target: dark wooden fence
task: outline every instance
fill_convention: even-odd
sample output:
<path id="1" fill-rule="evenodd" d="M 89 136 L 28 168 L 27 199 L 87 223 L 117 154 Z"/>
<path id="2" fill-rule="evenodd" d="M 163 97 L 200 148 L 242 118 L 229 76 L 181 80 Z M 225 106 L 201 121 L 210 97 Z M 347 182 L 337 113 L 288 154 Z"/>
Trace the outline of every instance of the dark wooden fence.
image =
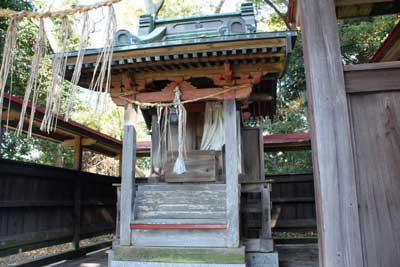
<path id="1" fill-rule="evenodd" d="M 120 178 L 99 175 L 51 167 L 5 160 L 0 160 L 0 257 L 18 252 L 68 242 L 72 242 L 79 248 L 79 240 L 113 232 L 115 228 L 116 202 L 116 192 L 111 184 L 120 182 Z"/>
<path id="2" fill-rule="evenodd" d="M 271 182 L 272 192 L 271 190 L 272 213 L 272 226 L 274 231 L 289 231 L 316 230 L 316 220 L 315 201 L 313 175 L 311 174 L 286 174 L 284 175 L 271 175 L 266 177 L 267 180 Z"/>
<path id="3" fill-rule="evenodd" d="M 273 232 L 289 232 L 316 231 L 316 220 L 315 201 L 313 175 L 311 174 L 284 174 L 282 175 L 270 175 L 266 176 L 266 182 L 270 184 L 271 188 L 271 199 L 272 205 L 271 224 Z M 258 238 L 261 227 L 261 210 L 260 193 L 242 193 L 241 204 L 242 217 L 241 226 L 242 235 L 247 238 Z M 249 186 L 249 183 L 244 186 Z"/>

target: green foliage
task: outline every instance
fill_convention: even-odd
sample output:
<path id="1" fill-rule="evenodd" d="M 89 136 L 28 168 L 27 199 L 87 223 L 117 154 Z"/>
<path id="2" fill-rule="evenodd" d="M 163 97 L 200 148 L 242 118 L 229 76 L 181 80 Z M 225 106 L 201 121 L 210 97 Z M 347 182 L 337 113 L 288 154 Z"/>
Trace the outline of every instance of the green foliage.
<path id="1" fill-rule="evenodd" d="M 171 18 L 184 17 L 193 16 L 200 13 L 201 11 L 201 7 L 198 3 L 198 2 L 191 0 L 165 0 L 164 4 L 160 11 L 158 15 L 159 18 Z"/>
<path id="2" fill-rule="evenodd" d="M 384 40 L 399 20 L 399 16 L 383 16 L 381 17 L 376 17 L 368 19 L 360 19 L 344 20 L 339 22 L 339 30 L 341 42 L 341 48 L 344 64 L 354 64 L 367 63 L 379 48 Z"/>
<path id="3" fill-rule="evenodd" d="M 265 172 L 268 174 L 277 174 L 300 173 L 312 173 L 312 159 L 311 150 L 305 151 L 287 151 L 271 152 L 265 153 Z"/>

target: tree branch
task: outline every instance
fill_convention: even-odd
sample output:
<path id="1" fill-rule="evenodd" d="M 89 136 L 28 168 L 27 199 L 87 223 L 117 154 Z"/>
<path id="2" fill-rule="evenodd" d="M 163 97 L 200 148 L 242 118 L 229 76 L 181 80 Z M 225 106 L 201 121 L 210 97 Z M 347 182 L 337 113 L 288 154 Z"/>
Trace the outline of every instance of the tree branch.
<path id="1" fill-rule="evenodd" d="M 273 4 L 275 3 L 271 3 L 273 2 L 269 0 L 265 0 L 265 3 L 269 5 L 278 15 L 283 21 L 285 24 L 288 30 L 292 30 L 290 25 L 287 21 L 286 16 L 282 14 L 278 8 Z"/>
<path id="2" fill-rule="evenodd" d="M 225 2 L 225 0 L 220 0 L 214 11 L 215 14 L 219 14 L 221 11 L 222 7 Z"/>

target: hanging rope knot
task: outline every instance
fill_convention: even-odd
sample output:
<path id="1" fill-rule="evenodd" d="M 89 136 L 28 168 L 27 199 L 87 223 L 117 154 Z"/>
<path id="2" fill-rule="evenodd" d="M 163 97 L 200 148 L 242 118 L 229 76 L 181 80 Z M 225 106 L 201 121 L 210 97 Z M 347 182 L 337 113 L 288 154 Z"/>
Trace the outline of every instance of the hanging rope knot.
<path id="1" fill-rule="evenodd" d="M 177 86 L 174 90 L 175 94 L 174 103 L 179 104 L 181 103 L 181 92 L 179 88 L 179 86 Z"/>
<path id="2" fill-rule="evenodd" d="M 181 101 L 181 93 L 179 87 L 180 86 L 177 86 L 174 91 L 175 91 L 175 96 L 174 101 L 175 105 L 178 115 L 178 156 L 174 166 L 173 172 L 179 175 L 184 173 L 186 172 L 186 168 L 184 160 L 186 132 L 186 121 L 187 115 L 184 106 Z"/>

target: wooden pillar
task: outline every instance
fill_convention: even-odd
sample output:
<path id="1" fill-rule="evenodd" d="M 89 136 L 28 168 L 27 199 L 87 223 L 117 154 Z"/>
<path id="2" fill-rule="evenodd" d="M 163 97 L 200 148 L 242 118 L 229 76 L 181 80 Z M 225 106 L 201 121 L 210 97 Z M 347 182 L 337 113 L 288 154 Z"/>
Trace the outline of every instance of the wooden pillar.
<path id="1" fill-rule="evenodd" d="M 79 170 L 79 172 L 82 168 L 82 138 L 79 136 L 78 136 L 74 138 L 74 150 L 73 165 L 73 169 L 75 170 Z"/>
<path id="2" fill-rule="evenodd" d="M 78 176 L 75 180 L 74 197 L 74 224 L 73 247 L 77 251 L 80 247 L 81 222 L 81 209 L 82 189 L 82 185 Z M 82 141 L 81 143 L 82 138 L 78 136 L 74 140 L 74 148 L 73 169 L 81 172 L 82 166 Z"/>
<path id="3" fill-rule="evenodd" d="M 309 117 L 311 127 L 317 213 L 319 237 L 320 265 L 325 267 L 336 266 L 346 267 L 363 266 L 359 217 L 357 201 L 355 175 L 349 116 L 345 88 L 344 78 L 334 0 L 300 0 L 299 5 L 305 65 L 306 69 Z"/>
<path id="4" fill-rule="evenodd" d="M 122 170 L 121 193 L 121 201 L 120 205 L 121 209 L 120 214 L 120 245 L 125 246 L 129 246 L 131 243 L 131 232 L 130 225 L 134 215 L 133 212 L 133 205 L 135 194 L 135 182 L 136 150 L 136 133 L 135 129 L 136 113 L 136 107 L 129 103 L 125 108 L 124 123 L 123 149 L 122 160 Z"/>
<path id="5" fill-rule="evenodd" d="M 158 157 L 159 143 L 160 134 L 159 131 L 158 119 L 157 115 L 153 115 L 152 117 L 151 140 L 151 155 L 150 153 L 151 159 L 151 175 L 158 173 L 160 170 L 159 171 L 160 162 L 160 158 Z"/>
<path id="6" fill-rule="evenodd" d="M 236 105 L 235 100 L 224 100 L 224 118 L 225 140 L 225 158 L 226 178 L 227 224 L 227 247 L 239 247 L 239 192 L 238 165 L 238 138 L 236 129 L 237 127 Z"/>

